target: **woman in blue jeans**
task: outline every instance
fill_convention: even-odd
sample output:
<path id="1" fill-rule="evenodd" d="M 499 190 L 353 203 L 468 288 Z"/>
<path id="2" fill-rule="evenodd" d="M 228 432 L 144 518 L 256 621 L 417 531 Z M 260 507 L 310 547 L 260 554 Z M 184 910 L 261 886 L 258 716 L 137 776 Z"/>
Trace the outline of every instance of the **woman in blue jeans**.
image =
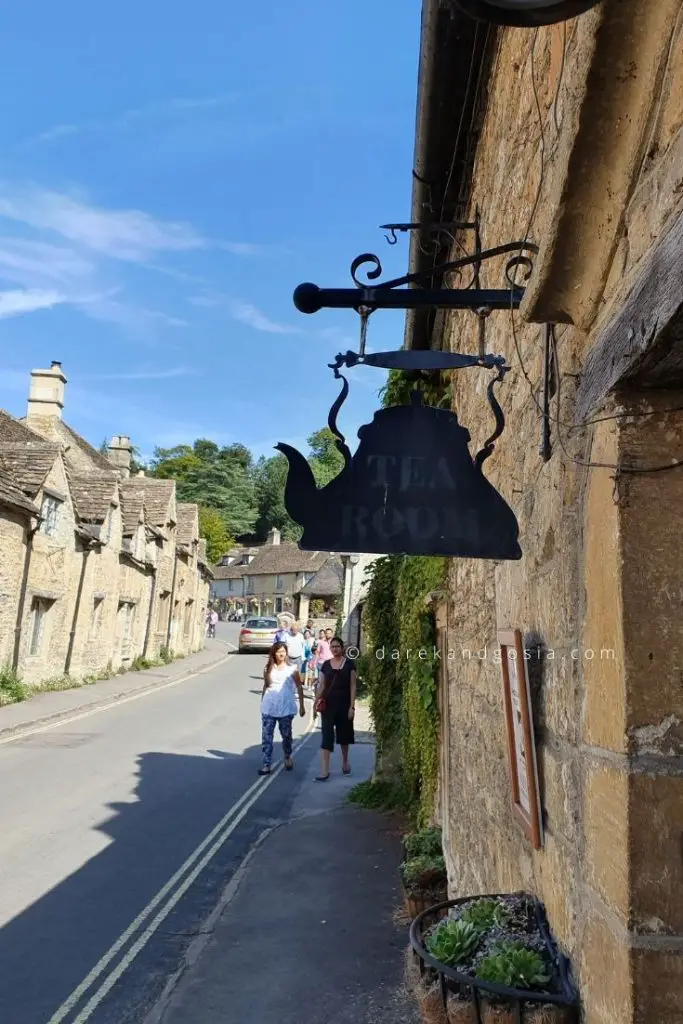
<path id="1" fill-rule="evenodd" d="M 297 666 L 289 664 L 287 644 L 280 641 L 272 645 L 264 672 L 264 682 L 261 707 L 262 725 L 262 764 L 258 775 L 270 775 L 272 764 L 274 731 L 277 723 L 282 740 L 286 771 L 292 770 L 292 724 L 297 712 L 297 693 L 299 704 L 299 715 L 305 717 L 304 699 L 302 682 Z"/>

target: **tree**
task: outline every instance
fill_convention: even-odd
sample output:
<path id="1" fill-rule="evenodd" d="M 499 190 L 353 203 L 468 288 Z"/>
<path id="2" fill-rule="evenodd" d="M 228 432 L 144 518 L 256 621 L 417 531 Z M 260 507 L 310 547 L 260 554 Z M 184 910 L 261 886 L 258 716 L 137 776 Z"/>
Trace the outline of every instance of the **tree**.
<path id="1" fill-rule="evenodd" d="M 227 551 L 233 546 L 234 542 L 226 525 L 223 516 L 215 509 L 200 505 L 199 510 L 199 536 L 207 540 L 207 555 L 209 562 L 214 563 Z"/>
<path id="2" fill-rule="evenodd" d="M 343 457 L 336 447 L 337 437 L 327 426 L 310 435 L 307 441 L 310 451 L 309 461 L 318 487 L 323 486 L 335 477 L 343 467 L 344 462 Z"/>
<path id="3" fill-rule="evenodd" d="M 255 466 L 256 497 L 258 506 L 258 519 L 256 525 L 256 533 L 263 539 L 272 528 L 280 529 L 283 540 L 298 540 L 301 536 L 301 528 L 289 517 L 284 504 L 284 494 L 288 468 L 287 460 L 282 454 L 268 458 L 262 457 Z"/>
<path id="4" fill-rule="evenodd" d="M 217 458 L 190 470 L 185 479 L 178 482 L 177 490 L 180 500 L 205 505 L 218 511 L 222 516 L 227 528 L 232 536 L 238 536 L 249 533 L 254 529 L 258 514 L 253 479 L 238 466 Z"/>
<path id="5" fill-rule="evenodd" d="M 150 468 L 150 475 L 160 479 L 173 479 L 178 482 L 186 479 L 190 472 L 201 467 L 202 461 L 194 452 L 191 445 L 180 445 L 167 449 L 155 447 Z"/>

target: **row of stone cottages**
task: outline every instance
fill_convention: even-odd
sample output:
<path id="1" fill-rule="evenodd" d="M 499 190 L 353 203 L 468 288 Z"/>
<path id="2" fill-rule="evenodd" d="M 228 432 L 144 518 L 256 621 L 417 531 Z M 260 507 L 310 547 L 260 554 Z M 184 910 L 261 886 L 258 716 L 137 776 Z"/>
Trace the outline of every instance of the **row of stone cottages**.
<path id="1" fill-rule="evenodd" d="M 66 379 L 60 364 L 54 361 L 49 370 L 32 370 L 27 415 L 21 420 L 0 409 L 0 669 L 12 670 L 29 685 L 66 674 L 79 678 L 129 666 L 139 657 L 155 660 L 165 651 L 182 654 L 200 649 L 204 641 L 204 623 L 212 572 L 206 561 L 205 542 L 199 540 L 198 506 L 176 502 L 175 482 L 130 475 L 131 447 L 128 437 L 113 437 L 107 457 L 96 450 L 62 420 Z"/>

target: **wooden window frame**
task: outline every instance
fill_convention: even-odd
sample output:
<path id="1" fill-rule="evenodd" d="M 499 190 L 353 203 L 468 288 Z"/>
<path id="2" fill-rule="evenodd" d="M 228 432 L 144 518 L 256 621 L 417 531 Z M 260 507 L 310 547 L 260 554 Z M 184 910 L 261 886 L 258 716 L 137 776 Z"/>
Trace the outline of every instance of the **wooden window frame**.
<path id="1" fill-rule="evenodd" d="M 518 629 L 504 629 L 498 631 L 498 642 L 500 647 L 511 789 L 512 812 L 535 850 L 541 849 L 543 845 L 542 814 L 530 689 L 522 632 Z M 515 680 L 519 704 L 518 722 L 521 735 L 517 736 L 514 722 L 513 675 Z M 524 806 L 521 796 L 520 777 L 522 772 L 528 797 L 528 808 Z M 523 748 L 524 766 L 519 765 L 517 752 L 519 740 Z M 509 659 L 508 650 L 515 650 L 515 659 Z M 515 665 L 515 672 L 510 672 L 510 664 Z"/>

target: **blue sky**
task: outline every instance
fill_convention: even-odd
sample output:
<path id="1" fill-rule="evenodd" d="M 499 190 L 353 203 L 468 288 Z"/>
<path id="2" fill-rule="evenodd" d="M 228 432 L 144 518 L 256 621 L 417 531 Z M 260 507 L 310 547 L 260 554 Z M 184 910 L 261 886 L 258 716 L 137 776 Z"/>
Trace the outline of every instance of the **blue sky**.
<path id="1" fill-rule="evenodd" d="M 328 311 L 305 317 L 293 308 L 292 291 L 307 279 L 323 286 L 350 286 L 349 263 L 359 252 L 378 252 L 388 276 L 406 271 L 408 236 L 390 248 L 377 225 L 409 219 L 420 15 L 420 0 L 347 0 L 339 5 L 312 0 L 262 0 L 258 5 L 196 0 L 190 5 L 157 0 L 100 5 L 73 0 L 59 4 L 40 2 L 8 8 L 0 37 L 0 110 L 3 144 L 0 160 L 0 405 L 24 416 L 29 369 L 61 359 L 68 380 L 65 419 L 95 444 L 113 433 L 128 433 L 144 452 L 205 436 L 224 444 L 240 440 L 262 455 L 280 440 L 298 444 L 324 423 L 338 388 L 327 365 L 338 351 L 356 347 L 358 326 L 354 312 Z M 351 440 L 376 407 L 382 372 L 356 368 L 340 424 Z M 401 347 L 403 313 L 377 312 L 369 324 L 370 349 Z"/>

